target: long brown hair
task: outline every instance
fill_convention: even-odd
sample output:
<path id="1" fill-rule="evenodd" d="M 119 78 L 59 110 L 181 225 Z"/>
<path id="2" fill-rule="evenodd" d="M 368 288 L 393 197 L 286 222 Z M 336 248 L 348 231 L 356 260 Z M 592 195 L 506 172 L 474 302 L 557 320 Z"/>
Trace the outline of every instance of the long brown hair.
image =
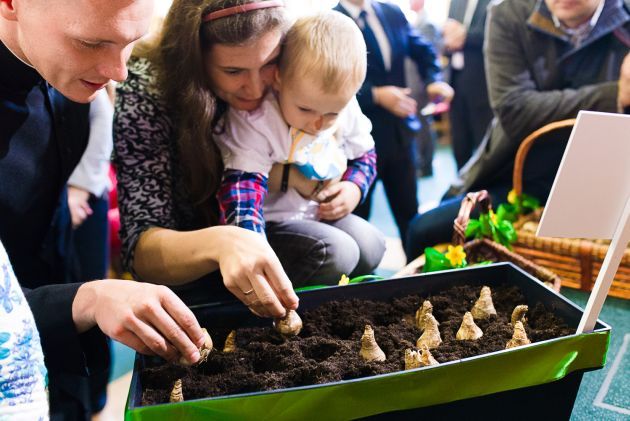
<path id="1" fill-rule="evenodd" d="M 174 0 L 169 12 L 163 23 L 160 36 L 144 55 L 151 60 L 158 70 L 158 83 L 173 120 L 179 155 L 179 163 L 184 177 L 184 181 L 194 205 L 208 217 L 208 222 L 216 223 L 216 215 L 210 210 L 221 179 L 222 167 L 221 157 L 212 137 L 217 125 L 228 106 L 211 91 L 202 55 L 215 44 L 240 45 L 257 40 L 261 36 L 273 29 L 286 30 L 288 20 L 282 7 L 262 9 L 234 15 L 203 23 L 202 18 L 210 12 L 252 2 L 257 0 Z"/>

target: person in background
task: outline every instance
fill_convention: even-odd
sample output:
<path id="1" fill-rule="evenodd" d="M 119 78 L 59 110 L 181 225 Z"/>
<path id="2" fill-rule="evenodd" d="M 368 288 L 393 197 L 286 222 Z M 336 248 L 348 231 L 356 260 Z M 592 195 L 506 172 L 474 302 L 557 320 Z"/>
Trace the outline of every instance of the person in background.
<path id="1" fill-rule="evenodd" d="M 265 235 L 273 248 L 281 247 L 277 242 L 294 243 L 306 235 L 324 242 L 329 253 L 336 256 L 337 265 L 330 265 L 327 271 L 320 269 L 314 283 L 337 284 L 342 273 L 353 276 L 371 273 L 381 261 L 385 248 L 383 235 L 365 220 L 351 213 L 367 192 L 376 175 L 376 158 L 369 120 L 362 114 L 355 96 L 365 77 L 366 51 L 362 35 L 352 20 L 334 11 L 329 11 L 298 19 L 285 36 L 272 90 L 267 94 L 260 107 L 251 112 L 230 108 L 226 117 L 225 131 L 215 139 L 222 153 L 225 170 L 218 196 L 221 222 L 247 228 Z M 267 191 L 267 178 L 273 164 L 296 165 L 305 177 L 322 182 L 341 177 L 341 181 L 332 184 L 314 195 L 319 202 L 302 196 L 294 187 L 269 195 Z M 291 273 L 291 265 L 302 266 L 311 258 L 296 254 L 284 262 L 284 269 Z"/>
<path id="2" fill-rule="evenodd" d="M 90 132 L 87 147 L 79 163 L 68 180 L 68 201 L 74 231 L 73 240 L 77 263 L 76 267 L 78 279 L 99 279 L 106 276 L 109 262 L 109 225 L 107 214 L 109 207 L 109 192 L 111 185 L 109 177 L 110 161 L 113 145 L 112 125 L 113 121 L 113 104 L 106 90 L 102 90 L 90 105 Z"/>
<path id="3" fill-rule="evenodd" d="M 450 4 L 449 17 L 443 27 L 444 53 L 450 57 L 449 64 L 450 83 L 455 92 L 450 109 L 449 117 L 451 129 L 452 147 L 457 167 L 460 170 L 470 158 L 483 137 L 493 116 L 492 110 L 489 103 L 484 64 L 483 47 L 485 24 L 488 4 L 491 0 L 452 0 Z"/>
<path id="4" fill-rule="evenodd" d="M 404 245 L 409 221 L 417 213 L 418 203 L 413 148 L 414 139 L 421 126 L 417 116 L 417 102 L 409 96 L 410 90 L 405 85 L 404 62 L 405 56 L 413 59 L 426 86 L 427 93 L 431 101 L 440 99 L 449 102 L 453 94 L 452 88 L 441 80 L 441 71 L 435 50 L 413 30 L 399 7 L 394 4 L 370 0 L 341 0 L 335 9 L 353 19 L 362 31 L 368 51 L 368 65 L 366 79 L 357 96 L 362 111 L 371 120 L 373 127 L 372 133 L 376 146 L 378 179 L 381 179 L 402 240 Z M 355 214 L 369 219 L 374 184 L 364 202 L 355 210 Z"/>
<path id="5" fill-rule="evenodd" d="M 437 138 L 437 134 L 432 127 L 434 119 L 432 114 L 423 114 L 422 109 L 430 102 L 426 91 L 426 87 L 420 76 L 416 64 L 409 58 L 405 58 L 405 73 L 407 86 L 411 89 L 410 96 L 416 100 L 418 104 L 418 109 L 417 116 L 421 124 L 420 129 L 416 137 L 416 172 L 418 177 L 433 176 L 433 160 Z M 429 42 L 438 53 L 442 50 L 442 41 L 441 29 L 434 23 L 430 21 L 425 6 L 425 0 L 410 0 L 410 9 L 416 13 L 416 17 L 412 24 L 422 38 Z M 437 58 L 441 63 L 441 57 Z"/>
<path id="6" fill-rule="evenodd" d="M 71 263 L 68 268 L 72 273 L 68 276 L 75 281 L 105 278 L 108 272 L 109 260 L 109 192 L 111 185 L 109 178 L 110 159 L 113 147 L 112 129 L 113 117 L 113 104 L 109 88 L 113 86 L 109 83 L 90 104 L 89 118 L 90 122 L 88 145 L 79 163 L 69 178 L 67 186 L 68 204 L 72 227 L 70 246 Z M 102 373 L 90 377 L 91 410 L 94 414 L 100 412 L 106 404 L 107 388 L 110 372 L 107 370 Z"/>
<path id="7" fill-rule="evenodd" d="M 515 155 L 521 141 L 533 131 L 551 122 L 576 117 L 579 110 L 593 110 L 613 113 L 630 105 L 624 88 L 627 84 L 628 55 L 630 50 L 630 7 L 621 0 L 579 0 L 569 3 L 557 0 L 506 0 L 490 5 L 485 42 L 485 61 L 490 101 L 494 114 L 488 133 L 471 159 L 460 172 L 458 181 L 446 195 L 456 197 L 443 201 L 440 206 L 415 218 L 410 227 L 407 255 L 411 257 L 420 255 L 426 247 L 449 241 L 451 237 L 453 224 L 464 192 L 486 189 L 490 192 L 494 203 L 505 202 L 507 194 L 512 187 L 512 175 Z M 549 193 L 568 138 L 568 131 L 555 133 L 529 152 L 523 175 L 524 192 L 545 202 Z"/>
<path id="8" fill-rule="evenodd" d="M 87 377 L 107 370 L 109 359 L 105 334 L 143 353 L 158 355 L 168 360 L 183 358 L 191 363 L 200 360 L 198 348 L 203 344 L 204 335 L 192 312 L 166 287 L 112 279 L 62 285 L 54 284 L 58 273 L 51 264 L 56 251 L 49 249 L 49 231 L 64 188 L 86 147 L 89 128 L 89 104 L 110 80 L 123 81 L 127 75 L 126 62 L 135 41 L 144 35 L 148 29 L 153 7 L 152 0 L 93 0 L 71 3 L 60 0 L 2 0 L 0 4 L 0 188 L 0 239 L 33 314 L 46 364 L 51 419 L 89 420 L 92 413 L 84 385 Z M 6 310 L 21 301 L 12 276 L 4 271 L 3 306 Z M 40 369 L 35 332 L 20 349 L 32 357 L 32 368 Z M 2 363 L 0 382 L 14 388 L 9 371 L 21 367 Z M 16 326 L 6 334 L 25 334 L 32 325 L 24 312 L 27 323 L 23 331 Z M 16 339 L 5 334 L 0 338 L 10 340 L 12 347 Z M 3 270 L 10 270 L 4 258 Z"/>

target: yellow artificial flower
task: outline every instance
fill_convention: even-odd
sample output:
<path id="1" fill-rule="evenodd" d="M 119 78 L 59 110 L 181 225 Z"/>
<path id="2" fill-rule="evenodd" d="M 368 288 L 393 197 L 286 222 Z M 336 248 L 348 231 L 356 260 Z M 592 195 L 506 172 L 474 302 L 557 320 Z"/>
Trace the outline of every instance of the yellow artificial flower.
<path id="1" fill-rule="evenodd" d="M 344 274 L 343 273 L 338 283 L 339 286 L 348 285 L 350 280 L 349 277 Z"/>
<path id="2" fill-rule="evenodd" d="M 493 210 L 490 210 L 489 213 L 490 218 L 492 222 L 496 225 L 498 224 L 497 221 L 497 217 Z"/>
<path id="3" fill-rule="evenodd" d="M 449 244 L 447 253 L 445 255 L 449 260 L 453 267 L 457 267 L 462 265 L 466 256 L 466 254 L 463 249 L 462 245 L 453 246 Z"/>
<path id="4" fill-rule="evenodd" d="M 507 198 L 508 203 L 515 205 L 516 203 L 518 197 L 514 189 L 513 189 L 508 193 Z"/>

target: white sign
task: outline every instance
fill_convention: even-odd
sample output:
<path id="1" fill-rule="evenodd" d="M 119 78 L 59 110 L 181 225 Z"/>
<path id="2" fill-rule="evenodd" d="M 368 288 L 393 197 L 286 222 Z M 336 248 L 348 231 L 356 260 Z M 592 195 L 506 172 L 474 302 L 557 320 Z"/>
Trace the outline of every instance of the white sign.
<path id="1" fill-rule="evenodd" d="M 612 239 L 576 333 L 592 331 L 594 327 L 626 247 L 630 240 L 630 116 L 626 115 L 580 111 L 559 168 L 537 232 L 537 236 L 592 238 Z"/>

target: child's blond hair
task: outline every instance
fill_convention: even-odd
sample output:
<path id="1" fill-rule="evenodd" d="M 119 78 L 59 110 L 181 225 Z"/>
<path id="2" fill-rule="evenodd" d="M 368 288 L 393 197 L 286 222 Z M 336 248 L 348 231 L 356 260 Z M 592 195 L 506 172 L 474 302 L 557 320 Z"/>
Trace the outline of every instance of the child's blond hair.
<path id="1" fill-rule="evenodd" d="M 343 89 L 350 89 L 357 91 L 365 79 L 367 64 L 366 46 L 362 35 L 358 27 L 352 19 L 338 12 L 330 10 L 299 18 L 289 30 L 286 36 L 279 62 L 280 77 L 283 82 L 293 80 L 297 77 L 307 77 L 320 81 L 320 87 L 324 93 L 333 93 Z"/>

